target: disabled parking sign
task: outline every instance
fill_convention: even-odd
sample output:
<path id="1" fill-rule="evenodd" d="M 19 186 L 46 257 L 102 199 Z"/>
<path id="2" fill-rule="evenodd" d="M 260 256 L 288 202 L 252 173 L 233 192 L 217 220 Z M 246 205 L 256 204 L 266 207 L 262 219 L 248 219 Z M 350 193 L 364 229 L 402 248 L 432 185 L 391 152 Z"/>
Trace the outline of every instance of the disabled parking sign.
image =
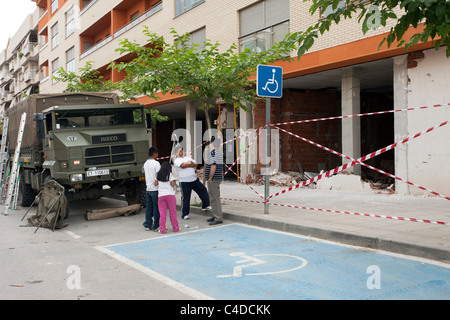
<path id="1" fill-rule="evenodd" d="M 282 68 L 273 66 L 263 65 L 257 65 L 257 95 L 261 97 L 265 97 L 282 98 Z"/>

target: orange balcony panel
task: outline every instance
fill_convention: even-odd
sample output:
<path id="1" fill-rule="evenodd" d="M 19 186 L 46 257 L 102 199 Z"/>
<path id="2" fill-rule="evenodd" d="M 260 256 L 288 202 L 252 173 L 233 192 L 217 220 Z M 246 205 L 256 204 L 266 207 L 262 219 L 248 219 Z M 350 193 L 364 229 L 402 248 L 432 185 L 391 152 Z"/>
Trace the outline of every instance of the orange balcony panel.
<path id="1" fill-rule="evenodd" d="M 118 30 L 127 24 L 131 22 L 135 18 L 143 14 L 148 10 L 161 1 L 162 0 L 124 0 L 119 5 L 114 8 L 113 13 L 113 28 L 114 32 Z"/>
<path id="2" fill-rule="evenodd" d="M 47 0 L 37 0 L 36 3 L 36 4 L 38 7 L 46 9 L 48 7 L 48 3 Z"/>
<path id="3" fill-rule="evenodd" d="M 94 41 L 98 41 L 105 38 L 107 34 L 111 34 L 111 13 L 109 12 L 108 14 L 104 16 L 96 22 L 90 27 L 81 34 L 79 35 L 82 37 L 89 37 L 94 39 Z"/>
<path id="4" fill-rule="evenodd" d="M 48 26 L 44 26 L 43 29 L 39 29 L 39 35 L 41 36 L 45 36 L 47 39 L 48 35 Z"/>
<path id="5" fill-rule="evenodd" d="M 40 21 L 39 19 L 38 28 L 38 29 L 40 33 L 42 29 L 46 27 L 50 19 L 50 13 L 47 11 L 45 15 L 41 17 Z"/>

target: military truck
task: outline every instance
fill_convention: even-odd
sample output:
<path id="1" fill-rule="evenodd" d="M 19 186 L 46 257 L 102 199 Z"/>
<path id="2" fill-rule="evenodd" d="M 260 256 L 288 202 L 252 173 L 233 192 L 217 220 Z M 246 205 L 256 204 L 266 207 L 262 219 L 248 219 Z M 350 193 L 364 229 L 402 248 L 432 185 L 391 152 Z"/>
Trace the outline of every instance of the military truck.
<path id="1" fill-rule="evenodd" d="M 139 104 L 120 104 L 116 93 L 72 93 L 70 94 L 35 94 L 7 109 L 6 114 L 9 119 L 8 135 L 10 156 L 13 157 L 17 140 L 20 119 L 23 113 L 27 112 L 27 120 L 20 150 L 20 180 L 18 204 L 26 207 L 32 204 L 43 183 L 53 179 L 64 187 L 68 203 L 76 200 L 93 199 L 110 195 L 125 195 L 128 204 L 139 203 L 145 207 L 146 192 L 145 177 L 142 168 L 144 163 L 148 158 L 149 143 L 143 106 Z"/>

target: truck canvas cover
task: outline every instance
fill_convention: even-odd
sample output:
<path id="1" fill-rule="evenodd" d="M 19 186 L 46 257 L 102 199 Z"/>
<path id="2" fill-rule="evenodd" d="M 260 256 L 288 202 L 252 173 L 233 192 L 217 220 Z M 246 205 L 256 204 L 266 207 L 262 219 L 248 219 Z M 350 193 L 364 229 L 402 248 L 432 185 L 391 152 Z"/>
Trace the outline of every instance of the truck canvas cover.
<path id="1" fill-rule="evenodd" d="M 17 103 L 6 110 L 6 116 L 9 117 L 9 124 L 8 135 L 10 143 L 10 149 L 14 149 L 16 144 L 21 117 L 24 112 L 27 112 L 26 124 L 22 141 L 22 148 L 37 148 L 39 145 L 39 141 L 36 134 L 36 122 L 32 120 L 34 112 L 35 113 L 41 112 L 46 109 L 54 106 L 73 105 L 81 105 L 112 104 L 120 104 L 118 95 L 115 93 L 86 93 L 68 93 L 63 95 L 59 94 L 35 94 L 30 96 L 26 99 Z"/>

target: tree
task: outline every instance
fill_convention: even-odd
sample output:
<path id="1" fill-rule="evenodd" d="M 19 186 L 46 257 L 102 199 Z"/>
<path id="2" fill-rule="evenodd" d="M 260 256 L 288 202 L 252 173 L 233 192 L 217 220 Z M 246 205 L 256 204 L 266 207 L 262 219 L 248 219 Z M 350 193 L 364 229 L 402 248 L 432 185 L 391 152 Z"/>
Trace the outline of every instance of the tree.
<path id="1" fill-rule="evenodd" d="M 289 60 L 288 54 L 293 48 L 291 43 L 286 42 L 276 45 L 268 51 L 256 54 L 251 54 L 250 50 L 238 53 L 237 46 L 233 44 L 226 51 L 220 51 L 220 43 L 207 40 L 201 45 L 191 43 L 189 32 L 181 35 L 172 29 L 173 44 L 168 44 L 163 37 L 151 32 L 145 27 L 143 32 L 148 38 L 148 45 L 144 46 L 125 39 L 120 42 L 121 47 L 116 50 L 123 54 L 130 54 L 135 58 L 126 62 L 114 63 L 110 66 L 133 76 L 133 90 L 145 95 L 154 97 L 157 92 L 184 95 L 188 100 L 196 102 L 199 108 L 204 111 L 208 128 L 211 129 L 211 121 L 209 115 L 209 110 L 218 98 L 228 103 L 247 110 L 245 103 L 253 105 L 258 98 L 255 93 L 255 83 L 254 76 L 258 64 L 267 64 L 277 60 Z"/>
<path id="2" fill-rule="evenodd" d="M 378 49 L 386 42 L 389 48 L 396 40 L 398 43 L 398 48 L 404 46 L 406 50 L 412 46 L 420 42 L 425 43 L 431 39 L 436 50 L 441 46 L 446 46 L 446 56 L 450 57 L 450 2 L 447 0 L 374 0 L 362 1 L 344 0 L 345 6 L 339 6 L 341 0 L 312 0 L 312 4 L 309 10 L 312 15 L 318 11 L 322 14 L 327 8 L 332 7 L 333 12 L 305 31 L 295 32 L 289 35 L 285 40 L 291 43 L 296 43 L 298 47 L 298 56 L 299 58 L 313 45 L 315 40 L 319 35 L 328 31 L 333 23 L 338 24 L 341 19 L 351 19 L 353 15 L 357 15 L 359 24 L 362 19 L 362 30 L 364 34 L 369 30 L 384 26 L 389 19 L 396 19 L 397 22 L 395 26 L 391 28 L 388 34 L 381 42 Z M 417 28 L 413 36 L 409 39 L 403 39 L 406 32 L 410 27 Z M 402 15 L 398 15 L 398 8 L 401 8 Z"/>
<path id="3" fill-rule="evenodd" d="M 56 81 L 67 83 L 67 86 L 65 92 L 101 92 L 114 91 L 121 92 L 119 96 L 121 101 L 137 100 L 135 99 L 137 92 L 133 91 L 132 80 L 129 76 L 126 76 L 123 81 L 114 83 L 110 80 L 106 80 L 101 74 L 100 72 L 92 67 L 92 62 L 88 61 L 85 66 L 79 69 L 79 74 L 72 72 L 68 72 L 62 68 L 58 69 L 57 74 L 52 78 Z M 152 120 L 156 122 L 167 121 L 168 117 L 159 114 L 158 110 L 149 109 L 145 109 L 145 113 L 150 113 Z"/>

